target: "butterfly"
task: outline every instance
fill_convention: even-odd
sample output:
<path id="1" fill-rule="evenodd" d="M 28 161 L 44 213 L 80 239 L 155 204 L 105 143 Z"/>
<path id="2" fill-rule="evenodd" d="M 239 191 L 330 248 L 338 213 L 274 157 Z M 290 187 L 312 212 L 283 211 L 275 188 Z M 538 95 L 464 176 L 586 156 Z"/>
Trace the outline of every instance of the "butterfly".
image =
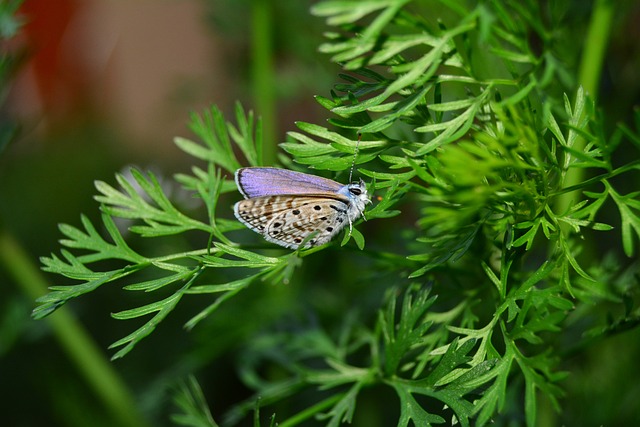
<path id="1" fill-rule="evenodd" d="M 304 248 L 322 245 L 328 242 L 348 224 L 351 231 L 353 222 L 359 218 L 370 201 L 364 181 L 355 182 L 345 185 L 329 179 L 290 170 L 268 167 L 249 167 L 238 169 L 235 174 L 235 181 L 239 190 L 245 199 L 235 204 L 234 213 L 237 219 L 249 228 L 263 236 L 266 240 L 291 249 L 298 249 L 304 241 Z"/>

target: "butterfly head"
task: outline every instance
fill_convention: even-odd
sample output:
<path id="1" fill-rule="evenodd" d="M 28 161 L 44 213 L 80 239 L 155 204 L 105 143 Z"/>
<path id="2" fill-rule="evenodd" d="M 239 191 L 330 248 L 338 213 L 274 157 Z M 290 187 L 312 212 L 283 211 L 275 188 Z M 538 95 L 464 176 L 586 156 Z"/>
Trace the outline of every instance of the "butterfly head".
<path id="1" fill-rule="evenodd" d="M 366 204 L 370 203 L 371 201 L 369 197 L 365 182 L 361 179 L 359 181 L 351 183 L 342 188 L 341 192 L 347 196 L 350 202 L 349 211 L 349 215 L 353 221 L 359 217 L 365 209 Z"/>

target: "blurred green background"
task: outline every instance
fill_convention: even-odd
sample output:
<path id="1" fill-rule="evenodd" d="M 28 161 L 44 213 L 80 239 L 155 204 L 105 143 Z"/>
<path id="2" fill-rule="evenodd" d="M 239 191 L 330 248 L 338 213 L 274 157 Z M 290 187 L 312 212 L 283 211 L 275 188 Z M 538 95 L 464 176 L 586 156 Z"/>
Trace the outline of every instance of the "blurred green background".
<path id="1" fill-rule="evenodd" d="M 19 65 L 3 100 L 0 121 L 5 130 L 17 125 L 17 137 L 0 150 L 0 384 L 1 426 L 58 426 L 169 425 L 171 388 L 186 374 L 196 371 L 216 415 L 251 394 L 240 383 L 233 369 L 235 344 L 259 328 L 264 321 L 278 316 L 269 307 L 296 315 L 299 288 L 251 288 L 234 305 L 250 310 L 239 313 L 228 306 L 216 314 L 216 319 L 188 333 L 181 326 L 195 310 L 185 302 L 157 331 L 125 358 L 111 364 L 109 345 L 134 329 L 133 325 L 111 319 L 109 313 L 139 305 L 118 287 L 106 287 L 81 298 L 43 322 L 30 320 L 35 297 L 46 292 L 29 272 L 39 268 L 38 257 L 59 251 L 57 223 L 79 224 L 80 212 L 95 220 L 99 214 L 93 185 L 94 179 L 114 183 L 114 173 L 134 164 L 168 178 L 175 172 L 189 170 L 191 159 L 172 143 L 174 135 L 191 136 L 186 126 L 190 113 L 216 103 L 230 119 L 236 99 L 265 118 L 265 143 L 275 146 L 298 120 L 324 124 L 328 114 L 312 99 L 316 93 L 327 97 L 340 69 L 317 51 L 325 26 L 320 18 L 310 16 L 311 1 L 145 0 L 132 2 L 95 0 L 25 0 L 17 14 L 25 26 L 2 47 Z M 600 103 L 612 122 L 628 120 L 640 97 L 640 5 L 626 4 L 625 16 L 617 16 L 603 76 Z M 629 380 L 624 368 L 635 365 L 618 346 L 639 342 L 637 330 L 597 348 L 575 368 L 589 373 L 597 363 L 600 378 L 586 385 L 568 382 L 568 407 L 579 413 L 594 384 Z M 576 2 L 575 31 L 582 31 L 590 16 L 590 2 Z M 633 410 L 638 402 L 602 402 L 601 411 Z M 318 256 L 305 271 L 309 278 L 326 268 Z M 323 293 L 316 304 L 338 309 L 342 303 Z M 114 386 L 122 401 L 113 401 L 99 390 Z M 130 417 L 126 405 L 133 405 L 142 418 Z M 73 335 L 64 345 L 60 330 Z M 47 286 L 60 278 L 44 275 Z M 77 341 L 83 332 L 88 342 Z M 639 186 L 629 183 L 629 192 Z M 79 360 L 94 360 L 90 366 Z M 81 359 L 71 357 L 79 351 Z"/>
<path id="2" fill-rule="evenodd" d="M 242 328 L 224 326 L 245 319 L 232 312 L 221 312 L 222 321 L 187 334 L 181 326 L 194 310 L 186 304 L 161 327 L 163 339 L 148 339 L 146 345 L 121 361 L 111 363 L 109 345 L 135 328 L 110 318 L 110 312 L 134 305 L 118 287 L 106 288 L 66 307 L 46 321 L 30 320 L 35 297 L 47 293 L 27 271 L 40 268 L 38 257 L 59 251 L 57 223 L 78 224 L 82 212 L 93 220 L 99 217 L 98 205 L 93 200 L 95 179 L 113 183 L 115 173 L 133 165 L 169 179 L 173 173 L 189 171 L 192 160 L 172 143 L 175 136 L 193 137 L 187 127 L 189 115 L 215 104 L 232 120 L 235 100 L 264 116 L 266 142 L 274 148 L 296 119 L 320 123 L 327 116 L 313 98 L 314 93 L 327 94 L 339 69 L 316 52 L 322 37 L 323 21 L 308 14 L 311 2 L 225 1 L 182 0 L 178 1 L 24 0 L 16 16 L 23 25 L 15 36 L 3 42 L 3 54 L 13 62 L 3 63 L 3 70 L 16 63 L 15 74 L 8 76 L 0 120 L 7 133 L 17 126 L 17 137 L 0 151 L 0 223 L 2 227 L 0 277 L 0 381 L 2 385 L 0 426 L 50 426 L 123 425 L 127 418 L 127 396 L 119 396 L 125 402 L 104 403 L 112 398 L 99 395 L 116 374 L 133 398 L 129 401 L 150 425 L 169 425 L 171 388 L 190 371 L 200 369 L 199 381 L 218 385 L 207 390 L 218 409 L 249 396 L 234 376 L 230 355 L 220 355 L 221 350 L 241 341 L 240 334 L 257 326 L 250 321 Z M 247 294 L 244 302 L 258 301 L 265 297 Z M 47 286 L 61 278 L 43 274 Z M 8 13 L 13 2 L 2 1 L 3 11 Z M 82 364 L 97 357 L 103 359 L 86 367 Z M 82 330 L 89 342 L 77 342 Z M 67 339 L 58 335 L 56 328 L 67 332 Z M 130 425 L 139 425 L 140 419 L 130 419 Z M 20 264 L 21 250 L 28 264 Z M 78 351 L 82 361 L 72 359 Z"/>

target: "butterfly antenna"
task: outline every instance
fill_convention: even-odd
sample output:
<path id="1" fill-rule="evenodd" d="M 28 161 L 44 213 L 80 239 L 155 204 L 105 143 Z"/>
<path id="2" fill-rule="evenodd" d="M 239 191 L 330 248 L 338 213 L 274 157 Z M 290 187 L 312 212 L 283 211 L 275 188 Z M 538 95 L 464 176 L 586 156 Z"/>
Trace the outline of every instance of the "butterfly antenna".
<path id="1" fill-rule="evenodd" d="M 354 152 L 354 156 L 351 167 L 348 182 L 351 183 L 352 181 L 352 176 L 355 166 L 358 153 L 360 141 L 361 141 L 361 134 L 362 133 L 358 132 L 358 137 L 356 145 Z"/>

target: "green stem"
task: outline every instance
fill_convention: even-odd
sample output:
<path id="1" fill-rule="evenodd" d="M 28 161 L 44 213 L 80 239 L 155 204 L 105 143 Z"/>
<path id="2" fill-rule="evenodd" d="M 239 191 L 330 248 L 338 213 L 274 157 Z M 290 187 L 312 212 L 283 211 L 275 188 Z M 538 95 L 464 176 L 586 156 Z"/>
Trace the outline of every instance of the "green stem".
<path id="1" fill-rule="evenodd" d="M 253 96 L 257 111 L 257 115 L 262 117 L 263 131 L 263 164 L 272 166 L 276 160 L 277 145 L 276 128 L 275 75 L 273 61 L 273 49 L 272 30 L 273 16 L 271 0 L 252 0 L 252 49 L 251 72 Z"/>
<path id="2" fill-rule="evenodd" d="M 579 82 L 594 99 L 597 98 L 602 65 L 608 45 L 612 19 L 614 14 L 614 1 L 608 0 L 596 0 L 595 9 L 592 16 L 585 42 L 582 59 L 579 70 Z"/>
<path id="3" fill-rule="evenodd" d="M 298 413 L 284 421 L 278 424 L 279 427 L 292 427 L 297 425 L 305 421 L 314 416 L 318 413 L 332 406 L 344 397 L 345 393 L 338 393 L 340 394 L 333 395 L 322 401 Z"/>
<path id="4" fill-rule="evenodd" d="M 596 0 L 594 9 L 583 48 L 583 54 L 579 69 L 578 82 L 586 91 L 592 99 L 596 99 L 598 95 L 598 89 L 605 53 L 607 49 L 614 9 L 614 1 L 608 0 Z M 579 192 L 566 192 L 558 198 L 554 210 L 560 214 L 566 212 L 568 208 L 579 200 L 580 196 Z M 584 168 L 570 168 L 566 173 L 563 187 L 569 187 L 577 185 L 584 180 Z M 575 141 L 572 148 L 578 151 L 583 151 L 585 146 L 584 138 L 578 137 Z"/>
<path id="5" fill-rule="evenodd" d="M 111 365 L 81 325 L 70 315 L 68 310 L 61 308 L 47 318 L 57 339 L 68 355 L 105 406 L 121 426 L 145 426 L 146 424 L 134 406 L 134 400 L 129 391 Z M 29 298 L 35 299 L 46 293 L 48 285 L 45 279 L 17 241 L 8 233 L 4 230 L 0 230 L 0 261 L 16 283 Z"/>

